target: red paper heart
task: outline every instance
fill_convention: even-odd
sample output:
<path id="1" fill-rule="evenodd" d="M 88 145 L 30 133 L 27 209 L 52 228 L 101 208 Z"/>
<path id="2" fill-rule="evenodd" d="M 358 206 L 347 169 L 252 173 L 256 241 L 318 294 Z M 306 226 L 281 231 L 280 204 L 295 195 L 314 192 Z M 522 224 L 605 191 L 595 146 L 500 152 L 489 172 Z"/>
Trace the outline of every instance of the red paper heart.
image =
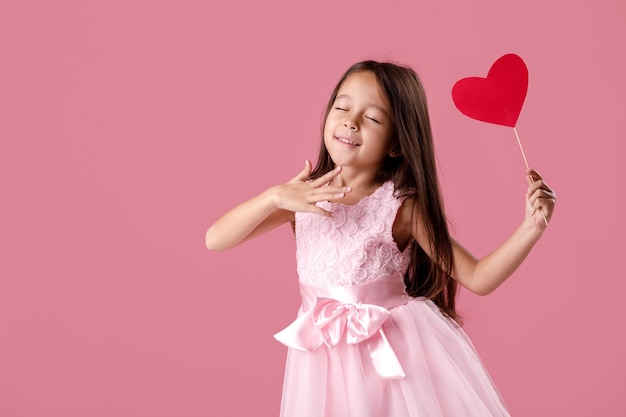
<path id="1" fill-rule="evenodd" d="M 491 67 L 486 78 L 472 77 L 461 79 L 455 84 L 452 90 L 453 101 L 458 109 L 468 117 L 482 121 L 511 127 L 515 127 L 526 96 L 528 84 L 528 70 L 523 60 L 515 54 L 507 54 L 498 59 Z"/>

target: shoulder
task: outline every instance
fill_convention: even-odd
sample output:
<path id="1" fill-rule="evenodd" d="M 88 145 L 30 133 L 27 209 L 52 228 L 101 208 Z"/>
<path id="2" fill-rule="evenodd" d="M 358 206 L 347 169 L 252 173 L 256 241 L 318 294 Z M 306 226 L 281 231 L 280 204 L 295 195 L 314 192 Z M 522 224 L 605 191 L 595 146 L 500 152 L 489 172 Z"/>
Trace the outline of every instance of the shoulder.
<path id="1" fill-rule="evenodd" d="M 419 206 L 416 201 L 416 197 L 411 195 L 407 197 L 399 197 L 400 205 L 396 219 L 399 226 L 402 226 L 412 233 L 417 225 L 420 229 L 423 224 L 422 214 L 419 209 Z"/>
<path id="2" fill-rule="evenodd" d="M 394 239 L 398 244 L 399 247 L 404 247 L 412 238 L 412 224 L 414 201 L 412 197 L 405 198 L 399 197 L 400 204 L 393 226 L 393 231 Z"/>
<path id="3" fill-rule="evenodd" d="M 404 199 L 398 211 L 394 225 L 394 231 L 399 240 L 405 240 L 414 239 L 421 247 L 428 246 L 428 236 L 425 230 L 424 225 L 423 213 L 420 212 L 419 207 L 415 200 L 416 196 L 412 195 L 405 198 Z"/>
<path id="4" fill-rule="evenodd" d="M 401 197 L 397 198 L 400 200 L 400 206 L 397 213 L 396 222 L 399 226 L 410 228 L 411 222 L 412 217 L 414 216 L 415 206 L 414 201 L 415 203 L 414 197 L 410 196 L 405 198 Z"/>

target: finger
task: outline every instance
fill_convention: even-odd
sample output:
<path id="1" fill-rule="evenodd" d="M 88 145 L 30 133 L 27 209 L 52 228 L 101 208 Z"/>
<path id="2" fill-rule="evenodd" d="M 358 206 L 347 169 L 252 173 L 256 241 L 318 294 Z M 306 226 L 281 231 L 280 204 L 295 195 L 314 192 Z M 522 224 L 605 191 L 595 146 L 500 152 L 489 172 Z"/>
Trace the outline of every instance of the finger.
<path id="1" fill-rule="evenodd" d="M 317 188 L 323 186 L 327 184 L 335 177 L 341 172 L 342 169 L 339 165 L 332 170 L 321 176 L 311 183 L 311 185 Z"/>
<path id="2" fill-rule="evenodd" d="M 533 195 L 536 191 L 542 189 L 543 184 L 542 180 L 536 180 L 538 181 L 531 182 L 528 187 L 527 191 L 527 195 L 529 196 Z"/>
<path id="3" fill-rule="evenodd" d="M 543 207 L 547 206 L 545 202 L 546 200 L 547 199 L 539 198 L 535 198 L 530 201 L 531 205 L 533 208 L 538 210 L 542 208 Z"/>
<path id="4" fill-rule="evenodd" d="M 311 171 L 311 164 L 309 160 L 307 160 L 309 159 L 305 160 L 305 164 L 304 168 L 297 176 L 292 179 L 295 181 L 304 181 L 308 179 L 310 175 Z"/>
<path id="5" fill-rule="evenodd" d="M 529 182 L 535 182 L 543 179 L 543 178 L 536 170 L 532 169 L 531 169 L 527 171 L 527 177 L 529 178 Z"/>
<path id="6" fill-rule="evenodd" d="M 553 193 L 548 192 L 542 189 L 538 189 L 533 192 L 528 197 L 529 202 L 533 205 L 534 205 L 537 200 L 556 201 L 556 199 Z"/>
<path id="7" fill-rule="evenodd" d="M 328 185 L 326 186 L 322 186 L 318 188 L 314 189 L 310 195 L 315 196 L 322 194 L 331 194 L 346 193 L 352 191 L 352 187 L 348 186 L 336 186 Z"/>
<path id="8" fill-rule="evenodd" d="M 325 210 L 320 207 L 315 205 L 311 205 L 311 211 L 309 212 L 316 214 L 326 217 L 332 217 L 333 213 L 329 211 Z"/>
<path id="9" fill-rule="evenodd" d="M 540 192 L 535 193 L 530 199 L 531 204 L 539 204 L 547 206 L 554 206 L 556 203 L 556 199 L 553 195 L 544 193 Z"/>
<path id="10" fill-rule="evenodd" d="M 540 196 L 541 197 L 534 198 L 528 201 L 530 208 L 534 209 L 532 214 L 538 210 L 542 212 L 545 217 L 546 213 L 549 218 L 555 206 L 555 201 L 553 198 Z"/>
<path id="11" fill-rule="evenodd" d="M 319 187 L 324 185 L 328 183 L 341 172 L 342 169 L 341 166 L 337 166 L 336 168 L 320 177 L 311 183 L 314 187 Z"/>
<path id="12" fill-rule="evenodd" d="M 339 200 L 345 197 L 345 192 L 342 191 L 342 188 L 338 187 L 332 187 L 335 188 L 340 188 L 337 191 L 331 190 L 326 191 L 321 193 L 317 193 L 310 196 L 307 199 L 309 203 L 314 203 L 324 201 L 334 201 Z"/>
<path id="13" fill-rule="evenodd" d="M 555 195 L 554 191 L 553 191 L 549 185 L 545 183 L 542 179 L 541 179 L 534 182 L 529 185 L 527 193 L 529 195 L 540 189 L 550 194 Z"/>
<path id="14" fill-rule="evenodd" d="M 550 186 L 545 182 L 543 178 L 536 170 L 532 169 L 527 172 L 530 184 L 535 184 L 536 182 L 537 187 L 535 188 L 540 188 L 547 191 L 552 194 L 555 198 L 556 196 L 554 192 Z"/>
<path id="15" fill-rule="evenodd" d="M 541 197 L 546 198 L 552 199 L 556 201 L 556 195 L 554 191 L 549 187 L 541 180 L 536 183 L 531 184 L 528 189 L 527 194 L 528 197 L 535 196 L 535 198 Z"/>

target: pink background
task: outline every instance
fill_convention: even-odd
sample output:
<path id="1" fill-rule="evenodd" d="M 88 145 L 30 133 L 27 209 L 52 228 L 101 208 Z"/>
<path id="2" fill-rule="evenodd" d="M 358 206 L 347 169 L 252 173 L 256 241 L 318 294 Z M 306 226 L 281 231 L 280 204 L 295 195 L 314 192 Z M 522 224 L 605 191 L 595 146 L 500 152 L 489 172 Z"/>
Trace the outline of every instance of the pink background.
<path id="1" fill-rule="evenodd" d="M 494 294 L 484 298 L 462 292 L 459 306 L 469 332 L 514 416 L 558 416 L 623 415 L 626 411 L 623 391 L 626 344 L 624 326 L 626 282 L 622 266 L 624 226 L 624 121 L 626 12 L 622 1 L 435 1 L 208 2 L 204 1 L 33 1 L 3 1 L 0 6 L 0 416 L 277 416 L 286 349 L 270 337 L 294 318 L 298 304 L 292 236 L 288 226 L 225 253 L 210 253 L 204 247 L 204 230 L 225 210 L 269 186 L 292 178 L 307 159 L 316 159 L 321 111 L 337 78 L 351 63 L 368 57 L 410 64 L 420 73 L 427 88 L 447 208 L 457 237 L 477 255 L 484 255 L 511 232 L 522 218 L 526 171 L 511 129 L 469 120 L 455 109 L 450 94 L 454 81 L 467 76 L 484 76 L 493 61 L 509 51 L 523 56 L 530 70 L 530 88 L 517 126 L 530 161 L 556 190 L 560 199 L 552 225 L 522 268 Z"/>

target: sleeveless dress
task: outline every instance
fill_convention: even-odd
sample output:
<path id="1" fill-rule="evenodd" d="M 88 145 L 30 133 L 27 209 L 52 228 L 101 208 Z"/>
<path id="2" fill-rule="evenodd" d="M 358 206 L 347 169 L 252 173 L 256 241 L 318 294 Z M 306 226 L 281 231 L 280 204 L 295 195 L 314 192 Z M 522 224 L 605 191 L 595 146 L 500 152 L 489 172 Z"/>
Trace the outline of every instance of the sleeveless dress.
<path id="1" fill-rule="evenodd" d="M 327 202 L 317 204 L 333 213 L 332 218 L 309 213 L 296 213 L 296 253 L 300 290 L 303 301 L 297 320 L 273 337 L 289 347 L 285 371 L 281 412 L 281 417 L 474 417 L 509 416 L 504 404 L 467 335 L 456 322 L 444 316 L 432 301 L 422 298 L 412 298 L 406 294 L 403 278 L 409 264 L 409 250 L 400 251 L 392 237 L 392 226 L 403 200 L 396 197 L 393 182 L 388 181 L 353 206 Z"/>

